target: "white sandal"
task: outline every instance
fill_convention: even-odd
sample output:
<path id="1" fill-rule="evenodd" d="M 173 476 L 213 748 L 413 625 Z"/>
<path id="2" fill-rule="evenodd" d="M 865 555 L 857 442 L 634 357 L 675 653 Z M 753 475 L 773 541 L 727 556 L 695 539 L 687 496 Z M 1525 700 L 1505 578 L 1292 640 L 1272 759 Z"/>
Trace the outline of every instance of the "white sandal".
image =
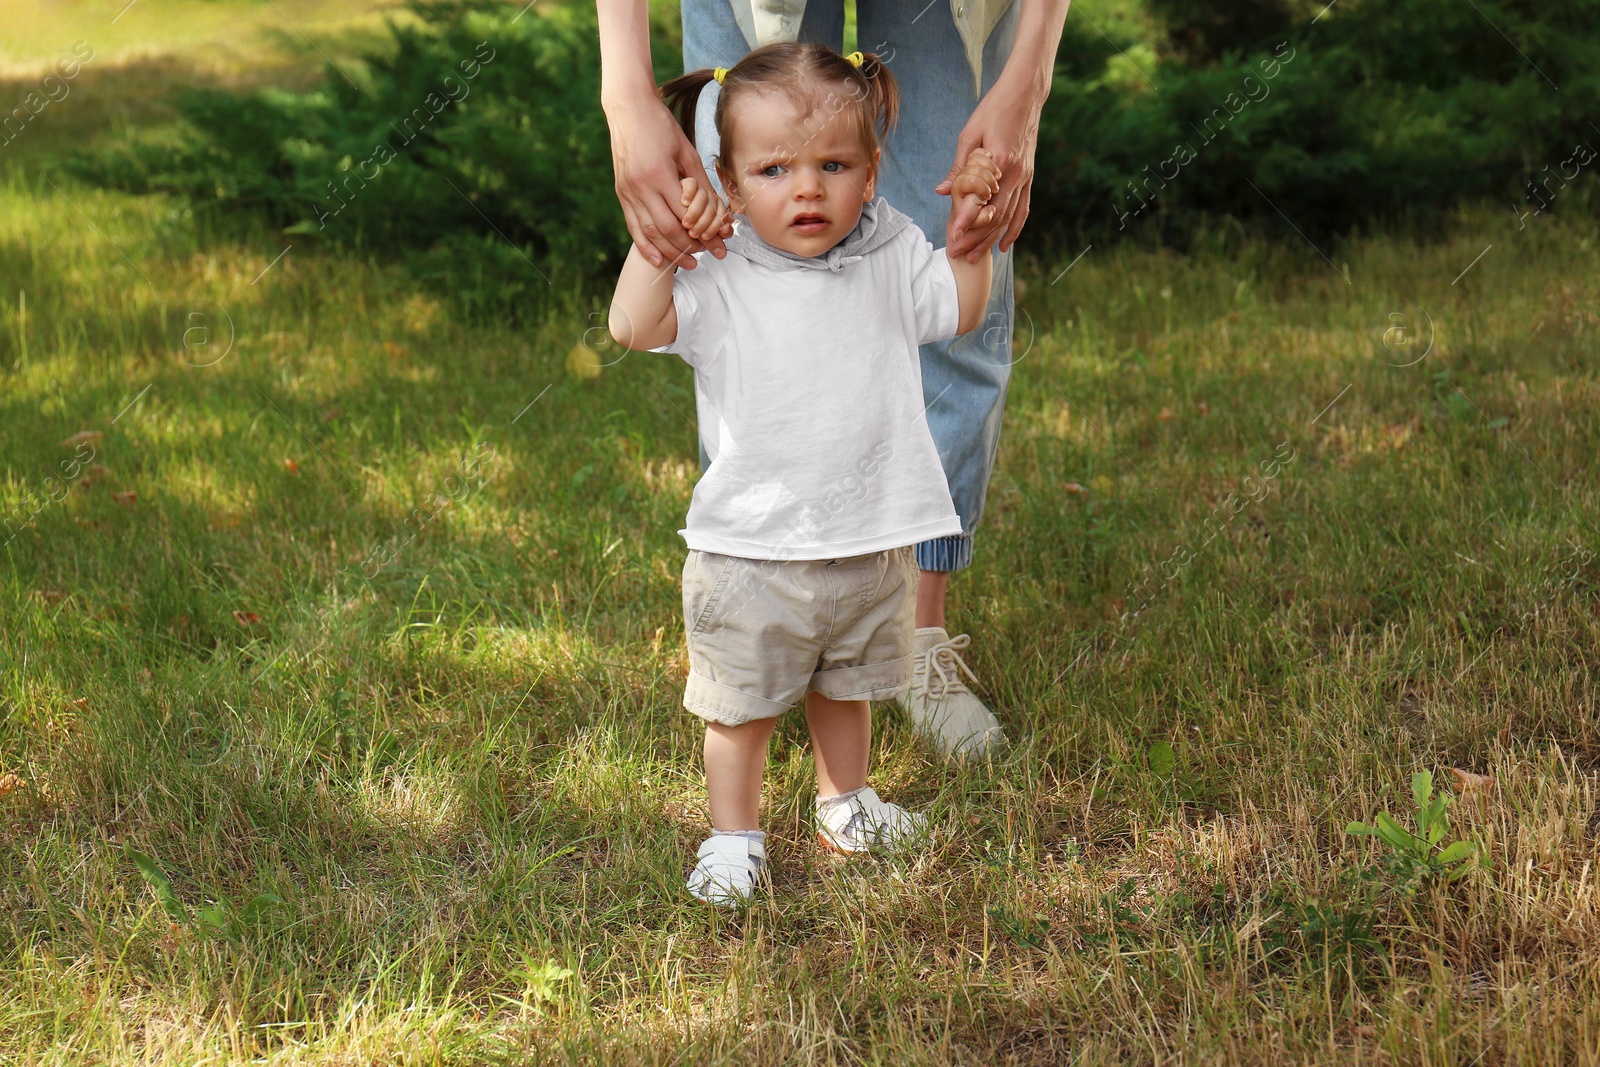
<path id="1" fill-rule="evenodd" d="M 742 904 L 750 899 L 758 885 L 766 880 L 766 854 L 763 842 L 730 834 L 714 834 L 700 846 L 697 855 L 697 863 L 686 884 L 688 891 L 698 899 L 719 905 L 728 906 Z"/>
<path id="2" fill-rule="evenodd" d="M 912 813 L 897 805 L 883 801 L 869 785 L 860 789 L 841 803 L 825 803 L 819 798 L 816 808 L 815 822 L 820 843 L 831 850 L 844 854 L 867 851 L 893 851 L 920 841 L 927 832 L 926 816 Z"/>

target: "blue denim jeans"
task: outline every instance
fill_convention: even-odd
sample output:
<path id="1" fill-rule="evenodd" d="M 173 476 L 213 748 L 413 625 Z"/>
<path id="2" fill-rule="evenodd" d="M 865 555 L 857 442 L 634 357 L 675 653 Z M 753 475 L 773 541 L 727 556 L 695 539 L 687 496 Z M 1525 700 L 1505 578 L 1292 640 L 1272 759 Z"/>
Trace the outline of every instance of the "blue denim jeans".
<path id="1" fill-rule="evenodd" d="M 951 200 L 932 191 L 952 166 L 958 136 L 977 103 L 970 64 L 945 0 L 927 4 L 902 0 L 858 0 L 858 47 L 884 56 L 904 95 L 898 123 L 886 142 L 877 192 L 914 220 L 938 249 L 943 247 Z M 995 458 L 1010 375 L 1014 309 L 1011 253 L 993 249 L 994 278 L 983 325 L 954 339 L 920 346 L 921 367 L 928 422 L 964 533 L 916 544 L 917 563 L 922 570 L 954 571 L 971 565 L 973 534 L 980 519 Z M 726 0 L 682 0 L 685 71 L 734 64 L 750 50 Z M 807 0 L 799 38 L 842 49 L 844 16 L 842 0 Z M 984 51 L 982 89 L 986 94 L 998 78 L 1014 42 L 1019 4 L 1013 3 L 988 37 Z M 712 185 L 722 192 L 712 162 L 720 146 L 713 119 L 719 84 L 708 83 L 696 108 L 696 142 Z"/>

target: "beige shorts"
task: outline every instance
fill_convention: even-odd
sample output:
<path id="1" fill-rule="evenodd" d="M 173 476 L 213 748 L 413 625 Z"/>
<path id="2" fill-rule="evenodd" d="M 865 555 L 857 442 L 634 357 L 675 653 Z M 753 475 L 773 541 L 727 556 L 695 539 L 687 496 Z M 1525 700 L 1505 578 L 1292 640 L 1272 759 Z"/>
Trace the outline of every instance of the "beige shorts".
<path id="1" fill-rule="evenodd" d="M 834 700 L 886 700 L 906 690 L 910 684 L 918 570 L 912 546 L 852 557 L 796 561 L 757 560 L 691 549 L 683 570 L 683 600 L 690 666 L 683 704 L 698 716 L 728 726 L 781 715 L 812 690 Z"/>

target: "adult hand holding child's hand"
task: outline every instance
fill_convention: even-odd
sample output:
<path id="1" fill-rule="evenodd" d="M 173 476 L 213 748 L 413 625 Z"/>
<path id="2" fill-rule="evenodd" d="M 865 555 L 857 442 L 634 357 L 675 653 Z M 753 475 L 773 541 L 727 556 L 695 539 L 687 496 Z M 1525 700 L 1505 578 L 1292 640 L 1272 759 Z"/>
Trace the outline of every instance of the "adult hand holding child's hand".
<path id="1" fill-rule="evenodd" d="M 964 200 L 977 209 L 973 221 L 974 227 L 986 227 L 994 221 L 996 208 L 988 202 L 998 193 L 1002 172 L 992 154 L 982 148 L 973 148 L 962 167 L 951 180 L 950 190 L 952 218 L 960 214 Z"/>
<path id="2" fill-rule="evenodd" d="M 710 235 L 726 238 L 732 235 L 732 216 L 720 198 L 700 180 L 692 175 L 681 180 L 681 218 L 684 229 L 695 240 L 708 244 Z"/>
<path id="3" fill-rule="evenodd" d="M 642 76 L 635 70 L 636 84 L 627 84 L 628 64 L 620 57 L 604 62 L 604 73 L 617 79 L 602 99 L 610 129 L 616 192 L 633 242 L 646 261 L 658 268 L 668 263 L 690 270 L 695 268 L 694 254 L 706 249 L 719 259 L 727 253 L 719 237 L 703 243 L 689 237 L 681 227 L 671 185 L 679 176 L 704 173 L 699 154 L 659 98 L 649 74 L 647 41 L 642 9 L 638 24 L 625 27 L 624 36 L 636 33 L 646 61 Z"/>

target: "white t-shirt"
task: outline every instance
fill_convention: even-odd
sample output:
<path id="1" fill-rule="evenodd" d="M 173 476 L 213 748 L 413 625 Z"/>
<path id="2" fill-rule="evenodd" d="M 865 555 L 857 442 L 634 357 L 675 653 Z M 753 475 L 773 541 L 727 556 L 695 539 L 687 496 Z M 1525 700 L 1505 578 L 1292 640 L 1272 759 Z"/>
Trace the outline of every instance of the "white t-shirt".
<path id="1" fill-rule="evenodd" d="M 935 251 L 918 226 L 910 225 L 842 269 L 774 269 L 732 253 L 721 259 L 699 252 L 694 271 L 677 270 L 673 282 L 678 338 L 652 351 L 677 353 L 694 368 L 700 433 L 710 464 L 697 484 L 682 534 L 690 548 L 756 559 L 801 560 L 861 555 L 962 532 L 925 414 L 918 345 L 956 336 L 960 309 L 955 279 L 944 250 Z"/>

